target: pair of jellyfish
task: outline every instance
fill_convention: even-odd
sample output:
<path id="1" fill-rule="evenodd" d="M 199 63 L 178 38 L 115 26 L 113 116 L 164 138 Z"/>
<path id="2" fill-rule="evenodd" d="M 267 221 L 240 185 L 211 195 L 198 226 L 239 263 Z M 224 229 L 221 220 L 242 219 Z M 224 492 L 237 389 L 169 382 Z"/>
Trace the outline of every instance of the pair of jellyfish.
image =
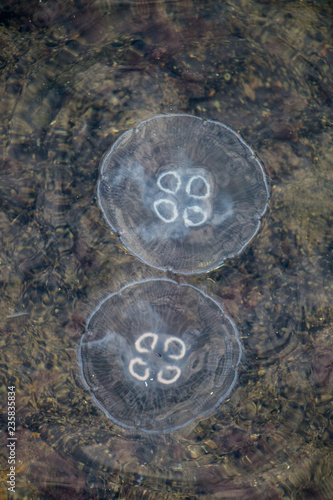
<path id="1" fill-rule="evenodd" d="M 224 260 L 241 252 L 256 234 L 268 205 L 268 189 L 263 167 L 249 146 L 231 129 L 223 124 L 186 115 L 155 116 L 122 135 L 103 158 L 98 186 L 98 201 L 105 217 L 112 229 L 118 233 L 124 245 L 143 261 L 156 268 L 184 274 L 207 272 L 223 264 Z M 241 348 L 235 324 L 224 312 L 220 305 L 197 288 L 167 279 L 152 279 L 128 285 L 106 298 L 91 315 L 80 343 L 79 354 L 82 376 L 96 403 L 112 420 L 123 427 L 140 429 L 149 433 L 167 432 L 181 427 L 216 408 L 231 391 L 234 385 L 241 356 Z"/>

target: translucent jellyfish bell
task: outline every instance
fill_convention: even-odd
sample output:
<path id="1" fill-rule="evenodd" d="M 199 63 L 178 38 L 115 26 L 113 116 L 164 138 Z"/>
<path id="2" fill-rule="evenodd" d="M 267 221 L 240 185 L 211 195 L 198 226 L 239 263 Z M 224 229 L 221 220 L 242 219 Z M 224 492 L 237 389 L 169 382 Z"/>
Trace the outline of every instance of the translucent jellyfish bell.
<path id="1" fill-rule="evenodd" d="M 225 259 L 234 256 L 243 250 L 259 229 L 262 217 L 266 210 L 269 196 L 264 170 L 251 148 L 232 130 L 224 124 L 187 115 L 165 115 L 152 118 L 139 124 L 137 128 L 124 133 L 109 150 L 102 163 L 98 191 L 99 203 L 111 228 L 120 235 L 124 245 L 143 261 L 156 268 L 187 274 L 209 271 L 223 264 Z"/>
<path id="2" fill-rule="evenodd" d="M 131 284 L 106 298 L 90 316 L 80 344 L 79 354 L 82 376 L 97 405 L 118 425 L 128 428 L 137 428 L 149 433 L 167 432 L 181 427 L 217 407 L 233 388 L 241 355 L 241 348 L 236 328 L 217 303 L 195 287 L 188 285 L 178 285 L 175 281 L 164 279 L 154 279 Z"/>

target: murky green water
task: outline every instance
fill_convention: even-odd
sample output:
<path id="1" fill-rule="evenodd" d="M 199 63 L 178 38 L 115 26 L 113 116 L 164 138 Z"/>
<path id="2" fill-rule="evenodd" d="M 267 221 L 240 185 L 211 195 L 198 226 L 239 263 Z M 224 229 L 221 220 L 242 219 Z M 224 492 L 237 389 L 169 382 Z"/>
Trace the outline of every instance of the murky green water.
<path id="1" fill-rule="evenodd" d="M 333 414 L 332 265 L 332 76 L 333 54 L 331 28 L 333 11 L 330 2 L 202 1 L 122 0 L 15 2 L 4 0 L 0 12 L 1 71 L 0 132 L 1 164 L 0 178 L 1 380 L 1 498 L 7 498 L 7 386 L 16 386 L 16 498 L 42 499 L 76 498 L 163 499 L 329 499 L 333 498 L 332 459 Z M 271 192 L 270 210 L 258 235 L 243 254 L 214 272 L 186 279 L 222 304 L 239 329 L 244 351 L 237 384 L 230 397 L 210 416 L 170 435 L 148 436 L 119 428 L 97 409 L 81 382 L 76 352 L 87 319 L 101 298 L 128 283 L 151 277 L 164 277 L 164 273 L 147 267 L 129 254 L 109 228 L 97 204 L 96 187 L 100 160 L 113 141 L 124 131 L 155 114 L 183 112 L 228 123 L 252 145 L 265 165 Z"/>

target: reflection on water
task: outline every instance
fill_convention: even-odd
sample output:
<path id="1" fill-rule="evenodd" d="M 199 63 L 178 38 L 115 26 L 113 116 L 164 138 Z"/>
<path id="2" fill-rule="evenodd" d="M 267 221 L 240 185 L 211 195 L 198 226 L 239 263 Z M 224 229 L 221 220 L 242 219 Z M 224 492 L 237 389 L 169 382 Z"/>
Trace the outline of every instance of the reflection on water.
<path id="1" fill-rule="evenodd" d="M 332 188 L 331 162 L 332 44 L 329 19 L 333 12 L 328 1 L 315 6 L 301 2 L 233 2 L 87 0 L 79 5 L 65 0 L 16 3 L 5 0 L 0 14 L 1 64 L 0 184 L 1 292 L 0 374 L 4 382 L 1 443 L 2 496 L 6 495 L 6 386 L 16 384 L 17 434 L 18 441 L 16 471 L 18 497 L 41 498 L 243 498 L 332 498 L 332 374 L 333 344 L 330 327 L 332 316 L 331 258 Z M 259 234 L 241 256 L 209 274 L 186 278 L 187 283 L 195 285 L 217 300 L 235 321 L 240 334 L 244 354 L 237 383 L 230 397 L 207 419 L 169 435 L 149 437 L 117 427 L 94 404 L 81 383 L 76 351 L 88 317 L 102 299 L 132 281 L 166 276 L 146 266 L 128 253 L 104 220 L 96 200 L 99 159 L 121 133 L 155 114 L 183 112 L 228 123 L 253 145 L 264 164 L 270 180 L 271 208 Z"/>

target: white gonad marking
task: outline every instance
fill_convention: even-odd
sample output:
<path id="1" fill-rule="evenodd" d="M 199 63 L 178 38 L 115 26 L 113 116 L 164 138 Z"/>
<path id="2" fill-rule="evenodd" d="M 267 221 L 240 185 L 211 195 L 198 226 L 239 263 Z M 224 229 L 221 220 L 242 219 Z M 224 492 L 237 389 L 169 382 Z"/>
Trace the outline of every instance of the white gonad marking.
<path id="1" fill-rule="evenodd" d="M 207 213 L 201 207 L 197 206 L 191 206 L 186 208 L 185 208 L 183 216 L 185 226 L 188 227 L 194 227 L 202 225 L 207 219 Z M 194 215 L 200 214 L 202 218 L 197 222 L 193 222 L 189 217 L 193 216 L 194 214 L 196 214 Z"/>
<path id="2" fill-rule="evenodd" d="M 157 215 L 163 222 L 167 223 L 171 223 L 175 221 L 178 217 L 178 211 L 175 202 L 172 201 L 167 199 L 160 199 L 156 201 L 155 201 L 153 205 L 155 211 Z M 159 206 L 163 204 L 164 204 L 166 209 L 167 205 L 169 210 L 171 208 L 172 213 L 170 213 L 170 217 L 166 218 L 160 211 Z"/>
<path id="3" fill-rule="evenodd" d="M 185 354 L 186 350 L 185 343 L 180 339 L 176 337 L 170 337 L 165 341 L 164 346 L 164 352 L 167 353 L 170 343 L 175 343 L 180 345 L 180 353 L 178 354 L 169 354 L 168 357 L 172 359 L 178 360 L 183 358 Z"/>
<path id="4" fill-rule="evenodd" d="M 159 371 L 157 375 L 157 379 L 160 383 L 169 385 L 170 384 L 174 383 L 179 377 L 181 373 L 180 367 L 168 365 L 166 367 L 165 365 L 165 370 L 171 371 L 172 372 L 176 372 L 173 378 L 164 378 L 163 375 L 163 370 Z"/>
<path id="5" fill-rule="evenodd" d="M 157 334 L 148 332 L 143 334 L 136 340 L 135 345 L 136 350 L 141 353 L 146 353 L 150 351 L 148 350 L 154 350 L 155 347 L 158 339 L 158 335 Z M 151 338 L 152 339 L 152 343 L 151 344 L 150 349 L 141 346 L 142 342 L 147 338 Z"/>
<path id="6" fill-rule="evenodd" d="M 175 172 L 171 171 L 167 171 L 167 172 L 161 174 L 158 179 L 157 182 L 158 187 L 163 191 L 172 194 L 176 194 L 179 189 L 181 184 L 181 180 L 179 174 Z M 166 177 L 167 176 L 174 177 L 176 180 L 176 185 L 175 189 L 170 189 L 162 186 L 161 181 L 162 179 Z"/>
<path id="7" fill-rule="evenodd" d="M 186 193 L 191 197 L 198 199 L 205 199 L 209 197 L 210 195 L 210 185 L 204 177 L 200 175 L 196 175 L 191 177 L 187 184 L 186 189 Z M 205 189 L 206 192 L 202 195 L 195 195 L 192 191 L 192 183 L 196 181 L 198 180 L 202 181 L 205 186 L 206 190 Z"/>
<path id="8" fill-rule="evenodd" d="M 142 359 L 137 357 L 137 358 L 132 359 L 129 364 L 129 371 L 131 375 L 141 381 L 145 381 L 148 379 L 149 375 L 149 370 L 147 367 L 145 370 L 144 375 L 140 375 L 134 371 L 134 366 L 138 364 L 138 365 L 143 366 L 148 365 Z"/>

